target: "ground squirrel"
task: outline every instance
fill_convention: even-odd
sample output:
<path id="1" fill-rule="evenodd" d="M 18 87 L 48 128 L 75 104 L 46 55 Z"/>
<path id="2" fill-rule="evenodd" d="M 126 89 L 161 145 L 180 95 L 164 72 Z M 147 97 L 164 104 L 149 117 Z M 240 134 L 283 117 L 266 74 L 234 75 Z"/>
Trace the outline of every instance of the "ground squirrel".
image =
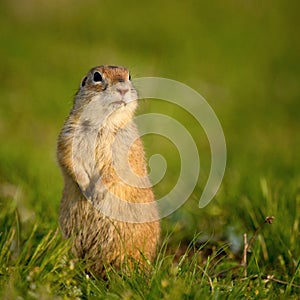
<path id="1" fill-rule="evenodd" d="M 64 179 L 64 186 L 60 208 L 59 222 L 64 236 L 72 240 L 73 250 L 78 257 L 87 259 L 93 271 L 102 275 L 107 267 L 112 266 L 117 269 L 127 266 L 133 266 L 133 261 L 143 266 L 154 258 L 160 233 L 159 217 L 150 183 L 147 174 L 143 147 L 133 117 L 137 104 L 137 93 L 131 82 L 131 78 L 127 69 L 123 67 L 109 66 L 100 66 L 91 69 L 83 79 L 80 87 L 75 96 L 73 107 L 60 133 L 58 140 L 57 155 Z M 135 204 L 152 204 L 145 210 L 136 212 L 130 205 Z M 152 221 L 142 222 L 144 218 Z"/>

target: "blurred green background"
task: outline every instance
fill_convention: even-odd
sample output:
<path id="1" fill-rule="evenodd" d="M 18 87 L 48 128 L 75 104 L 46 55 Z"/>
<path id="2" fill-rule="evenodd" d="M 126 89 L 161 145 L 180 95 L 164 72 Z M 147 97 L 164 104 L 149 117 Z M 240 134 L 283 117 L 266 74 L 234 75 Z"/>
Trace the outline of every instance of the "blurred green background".
<path id="1" fill-rule="evenodd" d="M 190 200 L 173 215 L 163 220 L 164 232 L 175 231 L 174 240 L 190 239 L 195 232 L 203 232 L 215 239 L 228 241 L 241 247 L 242 232 L 252 232 L 269 214 L 276 217 L 275 223 L 267 228 L 261 241 L 263 257 L 267 264 L 274 265 L 283 261 L 292 267 L 285 272 L 292 272 L 299 257 L 300 161 L 299 111 L 300 107 L 300 22 L 299 15 L 300 5 L 298 1 L 191 1 L 95 1 L 91 0 L 79 1 L 58 0 L 50 1 L 31 1 L 1 0 L 0 5 L 0 54 L 1 60 L 0 101 L 0 196 L 2 204 L 10 201 L 17 206 L 24 226 L 39 221 L 41 234 L 57 226 L 57 218 L 62 186 L 62 178 L 56 162 L 55 152 L 57 135 L 72 105 L 72 100 L 82 78 L 91 67 L 102 64 L 124 65 L 130 69 L 133 77 L 153 76 L 170 78 L 185 83 L 203 95 L 216 113 L 223 127 L 227 143 L 228 155 L 227 168 L 221 188 L 214 200 L 205 209 L 198 209 L 197 203 L 209 171 L 209 146 L 201 128 L 186 112 L 171 108 L 158 101 L 143 102 L 139 112 L 157 111 L 175 116 L 190 129 L 198 144 L 202 166 L 199 184 Z M 174 158 L 169 150 L 173 146 L 151 137 L 145 139 L 146 150 L 149 155 L 157 152 L 164 152 L 170 167 L 163 185 L 156 187 L 156 195 L 163 194 L 175 181 L 178 157 Z"/>

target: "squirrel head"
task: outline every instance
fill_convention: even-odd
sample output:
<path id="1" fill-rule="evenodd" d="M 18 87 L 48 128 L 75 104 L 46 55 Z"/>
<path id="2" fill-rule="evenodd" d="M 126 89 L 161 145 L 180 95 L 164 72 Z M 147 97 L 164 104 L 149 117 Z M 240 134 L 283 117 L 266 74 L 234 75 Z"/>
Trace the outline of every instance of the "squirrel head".
<path id="1" fill-rule="evenodd" d="M 125 67 L 104 65 L 92 68 L 83 79 L 79 89 L 75 96 L 73 109 L 72 111 L 74 115 L 78 115 L 78 113 L 83 120 L 89 120 L 94 125 L 102 126 L 108 124 L 119 127 L 131 120 L 137 105 L 137 92 L 131 82 L 129 71 Z"/>

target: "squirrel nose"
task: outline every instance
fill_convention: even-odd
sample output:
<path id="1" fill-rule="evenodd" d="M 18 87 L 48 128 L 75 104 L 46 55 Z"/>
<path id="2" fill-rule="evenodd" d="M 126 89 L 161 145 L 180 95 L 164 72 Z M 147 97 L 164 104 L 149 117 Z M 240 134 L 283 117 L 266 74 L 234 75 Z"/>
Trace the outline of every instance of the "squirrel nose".
<path id="1" fill-rule="evenodd" d="M 122 95 L 120 96 L 124 96 L 129 90 L 130 89 L 122 89 L 118 88 L 117 91 Z"/>

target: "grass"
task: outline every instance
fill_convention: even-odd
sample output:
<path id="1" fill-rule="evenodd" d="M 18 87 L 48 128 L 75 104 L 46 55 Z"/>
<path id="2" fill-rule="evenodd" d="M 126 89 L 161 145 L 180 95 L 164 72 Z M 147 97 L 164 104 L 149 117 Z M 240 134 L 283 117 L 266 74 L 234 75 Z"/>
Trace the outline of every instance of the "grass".
<path id="1" fill-rule="evenodd" d="M 297 1 L 260 1 L 245 2 L 213 0 L 209 2 L 188 0 L 184 2 L 159 1 L 143 2 L 131 0 L 126 2 L 117 1 L 111 2 L 87 0 L 83 3 L 66 1 L 28 1 L 20 3 L 5 0 L 0 2 L 0 53 L 1 57 L 0 114 L 0 294 L 3 299 L 188 299 L 297 299 L 300 291 L 300 245 L 299 241 L 300 215 L 300 147 L 299 124 L 300 75 L 299 6 Z M 124 65 L 130 68 L 133 77 L 152 76 L 171 78 L 183 82 L 201 93 L 208 101 L 218 116 L 225 134 L 228 152 L 227 168 L 220 191 L 209 205 L 202 209 L 196 207 L 209 171 L 210 156 L 208 142 L 201 128 L 186 112 L 167 106 L 159 101 L 143 102 L 139 112 L 158 112 L 171 115 L 188 128 L 195 139 L 201 156 L 201 172 L 198 185 L 189 200 L 176 212 L 162 220 L 163 244 L 149 274 L 118 274 L 112 271 L 107 282 L 85 274 L 86 263 L 71 256 L 67 241 L 62 240 L 57 223 L 62 180 L 55 158 L 56 138 L 71 105 L 73 96 L 85 72 L 91 67 L 103 63 Z M 168 163 L 168 170 L 162 183 L 154 188 L 158 198 L 174 185 L 178 171 L 178 157 L 173 145 L 161 139 L 150 136 L 144 140 L 148 156 L 158 152 L 163 154 Z M 247 276 L 240 265 L 243 257 L 243 233 L 250 240 L 258 227 L 258 232 L 247 254 Z M 273 224 L 262 224 L 267 216 L 275 216 Z"/>

